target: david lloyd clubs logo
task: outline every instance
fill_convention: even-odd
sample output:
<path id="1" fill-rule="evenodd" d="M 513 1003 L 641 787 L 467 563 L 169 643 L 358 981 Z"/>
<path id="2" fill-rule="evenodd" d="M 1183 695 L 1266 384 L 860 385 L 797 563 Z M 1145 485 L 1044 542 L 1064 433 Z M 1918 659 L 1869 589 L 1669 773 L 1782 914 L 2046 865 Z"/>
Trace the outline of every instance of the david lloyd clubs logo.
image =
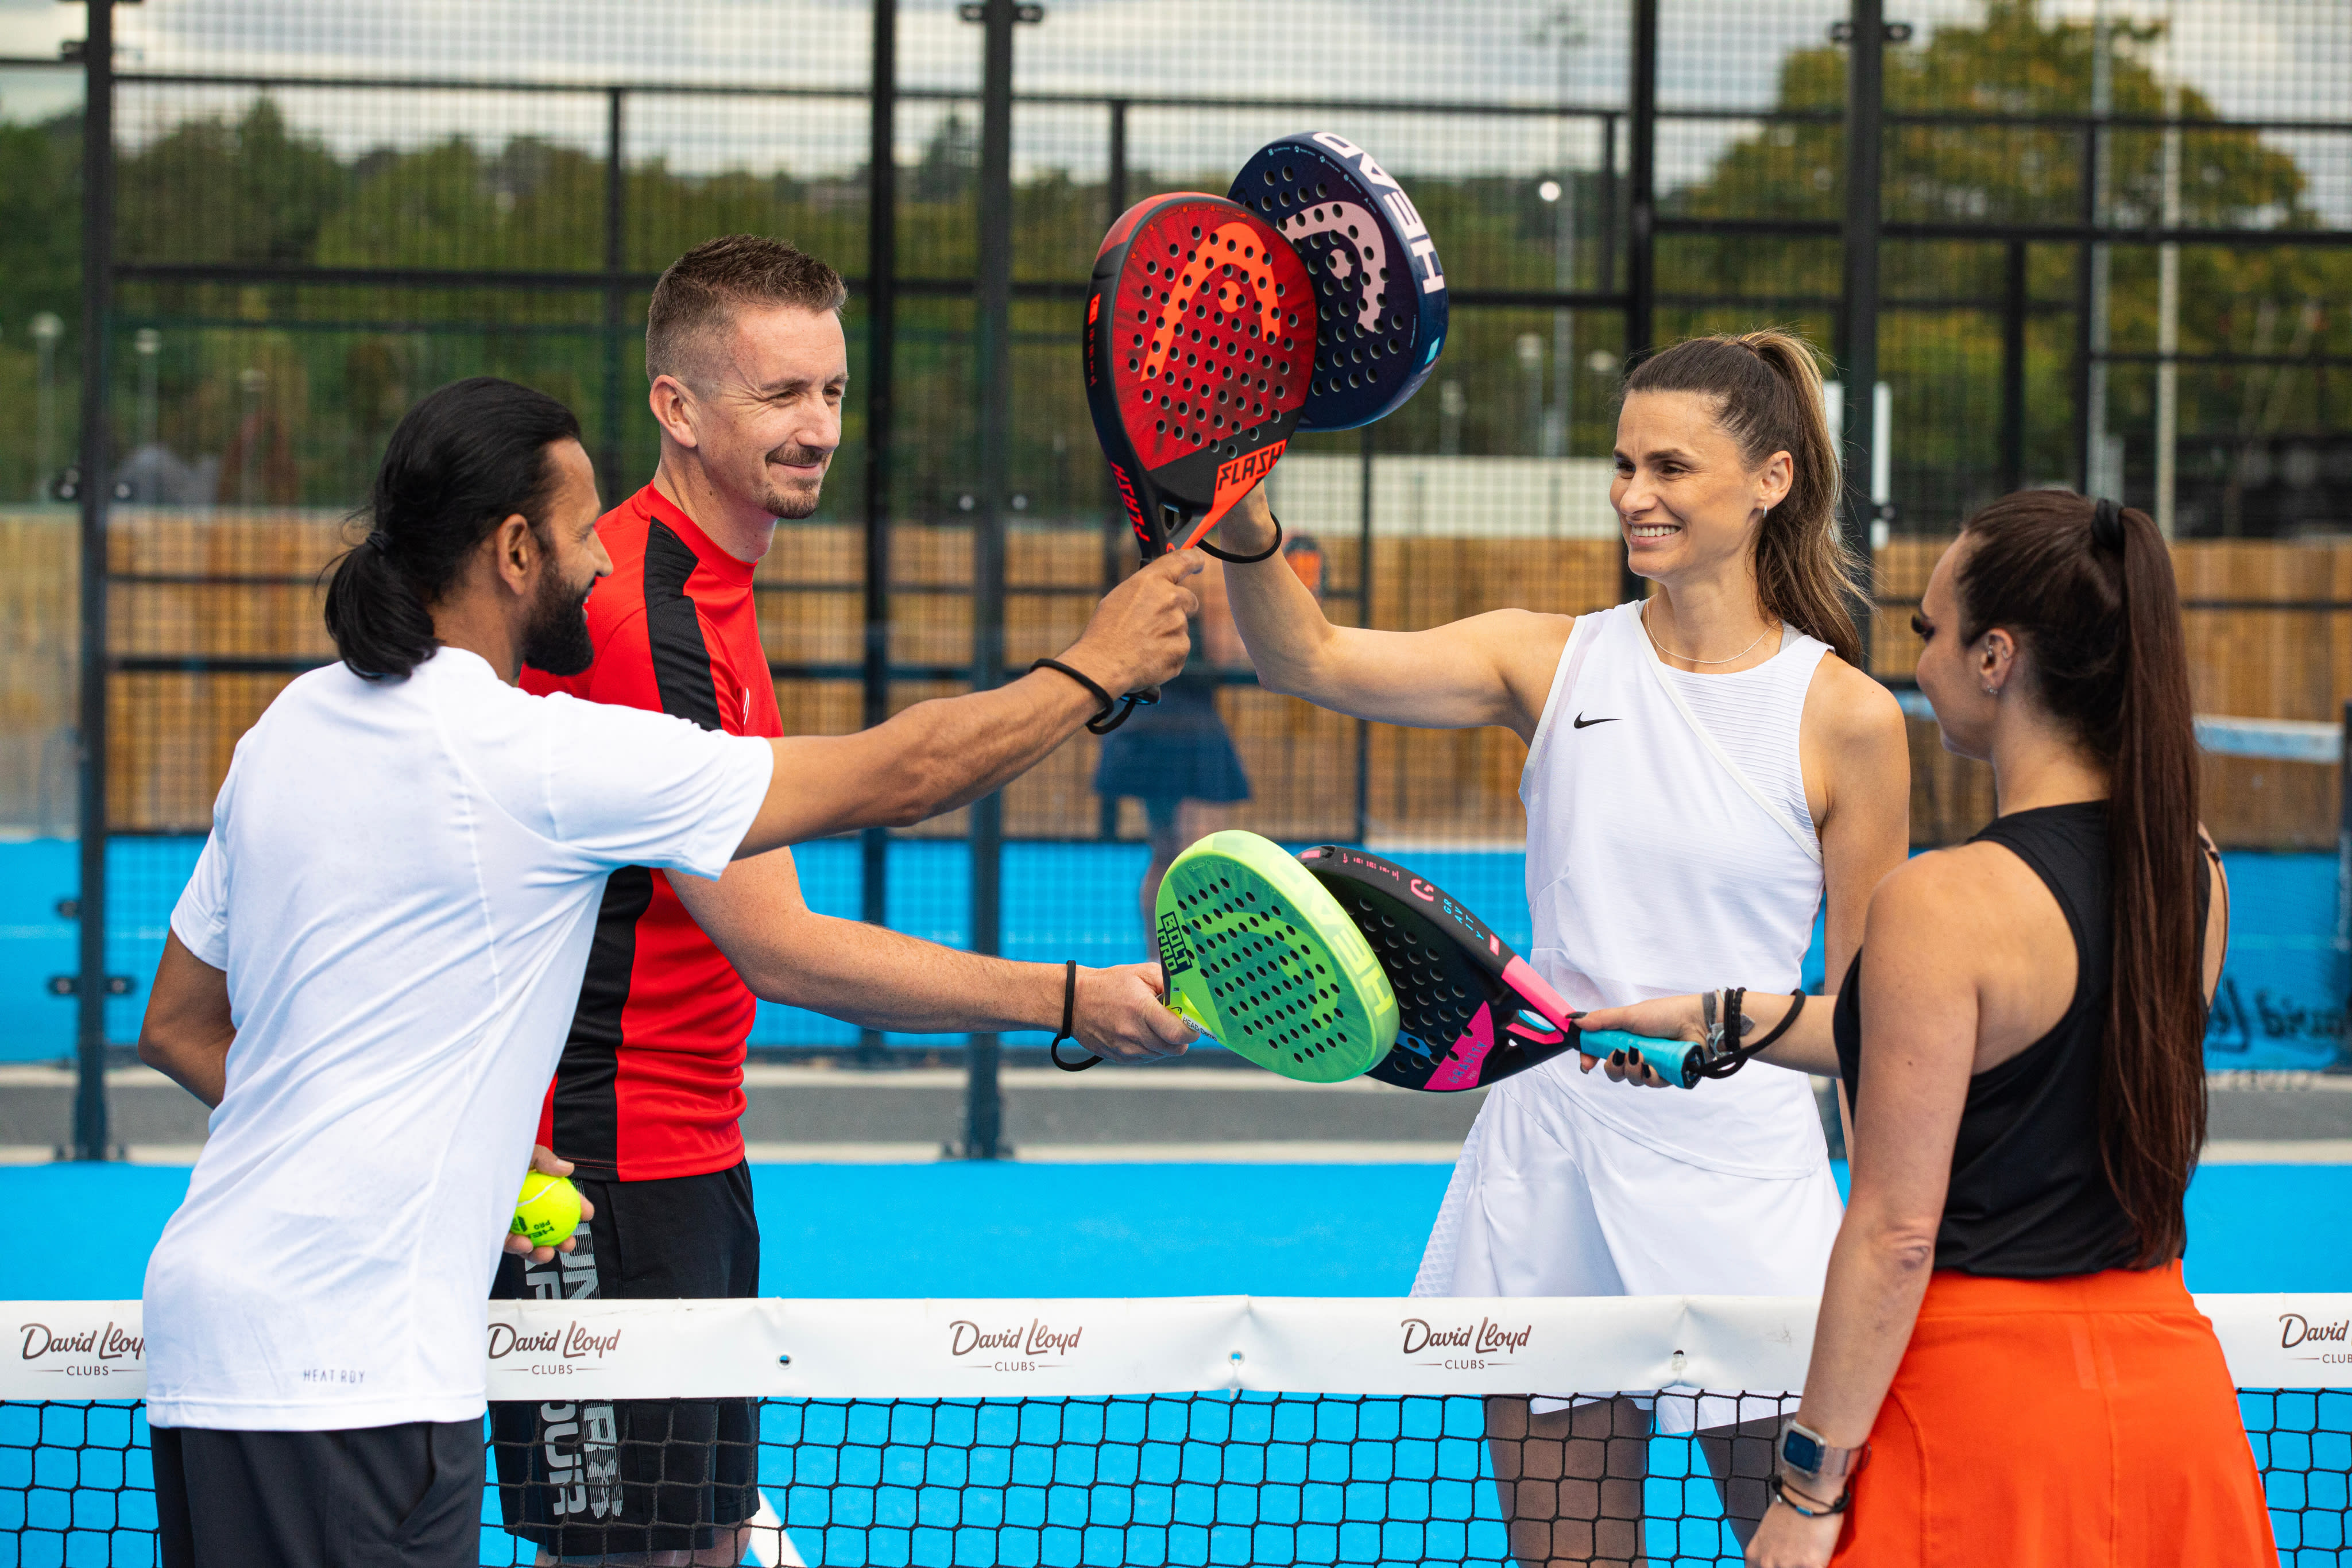
<path id="1" fill-rule="evenodd" d="M 520 1330 L 506 1322 L 491 1322 L 488 1332 L 488 1358 L 493 1364 L 528 1356 L 529 1364 L 511 1368 L 534 1376 L 575 1374 L 601 1363 L 607 1354 L 616 1353 L 622 1332 L 618 1327 L 598 1334 L 574 1320 L 556 1328 Z"/>
<path id="2" fill-rule="evenodd" d="M 1482 1317 L 1475 1328 L 1463 1325 L 1434 1325 L 1419 1317 L 1402 1320 L 1403 1355 L 1420 1357 L 1432 1351 L 1439 1353 L 1436 1359 L 1423 1359 L 1420 1364 L 1443 1366 L 1449 1370 L 1473 1370 L 1511 1364 L 1510 1356 L 1527 1348 L 1532 1337 L 1532 1324 L 1510 1328 Z"/>
<path id="3" fill-rule="evenodd" d="M 958 1359 L 982 1352 L 997 1352 L 989 1367 L 996 1372 L 1024 1373 L 1058 1365 L 1077 1350 L 1085 1325 L 1060 1331 L 1034 1319 L 1029 1324 L 985 1328 L 970 1320 L 956 1320 L 950 1324 L 950 1354 Z"/>
<path id="4" fill-rule="evenodd" d="M 101 1327 L 79 1326 L 60 1329 L 40 1322 L 20 1323 L 20 1361 L 37 1364 L 37 1371 L 71 1377 L 101 1379 L 142 1370 L 144 1339 L 109 1322 Z"/>
<path id="5" fill-rule="evenodd" d="M 2313 1361 L 2333 1365 L 2352 1365 L 2352 1319 L 2314 1322 L 2304 1314 L 2292 1312 L 2280 1314 L 2282 1349 L 2304 1348 L 2308 1353 L 2293 1359 Z"/>

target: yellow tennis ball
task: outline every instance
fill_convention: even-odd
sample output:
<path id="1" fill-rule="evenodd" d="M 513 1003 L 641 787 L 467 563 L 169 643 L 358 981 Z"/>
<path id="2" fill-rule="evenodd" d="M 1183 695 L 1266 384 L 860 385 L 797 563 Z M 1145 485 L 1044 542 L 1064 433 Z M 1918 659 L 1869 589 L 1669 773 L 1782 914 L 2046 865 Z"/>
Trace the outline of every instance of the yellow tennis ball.
<path id="1" fill-rule="evenodd" d="M 580 1222 L 583 1203 L 578 1190 L 567 1178 L 533 1170 L 526 1176 L 510 1228 L 511 1233 L 526 1237 L 534 1247 L 554 1246 L 573 1234 Z"/>

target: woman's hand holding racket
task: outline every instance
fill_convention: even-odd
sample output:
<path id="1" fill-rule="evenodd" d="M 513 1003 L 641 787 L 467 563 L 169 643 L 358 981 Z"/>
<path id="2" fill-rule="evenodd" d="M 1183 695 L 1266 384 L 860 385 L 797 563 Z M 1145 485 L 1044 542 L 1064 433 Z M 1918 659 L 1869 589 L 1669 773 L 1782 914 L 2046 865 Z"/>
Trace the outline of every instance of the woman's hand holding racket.
<path id="1" fill-rule="evenodd" d="M 1653 999 L 1623 1007 L 1593 1009 L 1580 1016 L 1576 1021 L 1584 1032 L 1614 1031 L 1656 1039 L 1701 1042 L 1706 1039 L 1701 999 L 1696 994 Z M 1610 1080 L 1658 1088 L 1673 1087 L 1644 1061 L 1622 1050 L 1601 1059 L 1580 1051 L 1580 1069 L 1587 1073 L 1601 1066 Z"/>
<path id="2" fill-rule="evenodd" d="M 1215 545 L 1229 556 L 1257 557 L 1267 551 L 1276 539 L 1279 528 L 1262 484 L 1255 486 L 1225 514 L 1213 532 Z"/>
<path id="3" fill-rule="evenodd" d="M 1129 1064 L 1183 1055 L 1198 1032 L 1163 1000 L 1161 966 L 1154 962 L 1077 971 L 1072 1034 L 1078 1044 L 1105 1061 Z"/>

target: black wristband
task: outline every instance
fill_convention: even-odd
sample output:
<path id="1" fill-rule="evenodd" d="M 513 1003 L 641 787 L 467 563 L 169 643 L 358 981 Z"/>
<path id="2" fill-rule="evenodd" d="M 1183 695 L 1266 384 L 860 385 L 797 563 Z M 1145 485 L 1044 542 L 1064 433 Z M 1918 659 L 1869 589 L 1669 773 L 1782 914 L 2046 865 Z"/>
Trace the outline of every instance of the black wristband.
<path id="1" fill-rule="evenodd" d="M 1040 669 L 1049 669 L 1063 674 L 1078 684 L 1096 698 L 1099 706 L 1094 718 L 1097 722 L 1117 706 L 1116 699 L 1099 684 L 1081 672 L 1054 658 L 1042 658 L 1033 662 L 1027 673 L 1034 673 Z"/>
<path id="2" fill-rule="evenodd" d="M 1272 558 L 1282 548 L 1284 534 L 1278 517 L 1273 517 L 1269 508 L 1269 515 L 1275 525 L 1274 541 L 1265 549 L 1254 555 L 1237 555 L 1227 552 L 1207 542 L 1204 537 L 1196 546 L 1205 553 L 1220 560 L 1234 564 L 1255 564 Z"/>
<path id="3" fill-rule="evenodd" d="M 1103 1059 L 1090 1052 L 1081 1061 L 1066 1061 L 1058 1051 L 1063 1040 L 1074 1039 L 1076 962 L 1069 959 L 1066 966 L 1066 980 L 1063 1013 L 1059 1030 L 1049 1046 L 1049 1056 L 1055 1066 L 1066 1071 L 1082 1071 L 1100 1063 Z"/>
<path id="4" fill-rule="evenodd" d="M 1841 1514 L 1846 1511 L 1852 1500 L 1852 1488 L 1850 1482 L 1834 1502 L 1820 1506 L 1809 1506 L 1793 1499 L 1781 1476 L 1776 1472 L 1769 1479 L 1769 1486 L 1774 1499 L 1804 1517 L 1814 1518 Z"/>

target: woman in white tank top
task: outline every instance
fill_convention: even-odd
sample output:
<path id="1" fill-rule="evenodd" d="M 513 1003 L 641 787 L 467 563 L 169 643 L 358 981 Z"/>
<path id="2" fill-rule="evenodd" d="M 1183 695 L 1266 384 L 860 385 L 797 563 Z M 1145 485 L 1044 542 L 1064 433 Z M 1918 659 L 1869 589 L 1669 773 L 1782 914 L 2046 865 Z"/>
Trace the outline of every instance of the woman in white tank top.
<path id="1" fill-rule="evenodd" d="M 1659 585 L 1652 599 L 1572 619 L 1505 609 L 1414 633 L 1334 627 L 1280 561 L 1227 568 L 1232 609 L 1264 685 L 1362 718 L 1429 728 L 1504 725 L 1524 738 L 1531 964 L 1580 1009 L 1738 984 L 1797 988 L 1816 913 L 1826 904 L 1828 964 L 1838 974 L 1856 946 L 1870 890 L 1906 853 L 1909 762 L 1899 707 L 1860 664 L 1847 603 L 1858 573 L 1835 528 L 1840 474 L 1811 349 L 1787 333 L 1691 340 L 1652 357 L 1629 376 L 1618 427 L 1612 494 L 1633 570 Z M 1841 1210 L 1810 1092 L 1795 1074 L 1743 1073 L 1700 1094 L 1628 1092 L 1561 1057 L 1491 1089 L 1457 1165 L 1414 1287 L 1416 1295 L 1810 1294 L 1819 1291 Z M 1491 1399 L 1487 1427 L 1514 1554 L 1524 1563 L 1631 1563 L 1643 1556 L 1641 1504 L 1651 1400 Z M 1655 1427 L 1699 1435 L 1742 1544 L 1763 1512 L 1775 1404 L 1676 1397 L 1657 1403 Z M 1259 494 L 1222 523 L 1217 545 L 1236 557 L 1266 549 L 1277 527 Z"/>

